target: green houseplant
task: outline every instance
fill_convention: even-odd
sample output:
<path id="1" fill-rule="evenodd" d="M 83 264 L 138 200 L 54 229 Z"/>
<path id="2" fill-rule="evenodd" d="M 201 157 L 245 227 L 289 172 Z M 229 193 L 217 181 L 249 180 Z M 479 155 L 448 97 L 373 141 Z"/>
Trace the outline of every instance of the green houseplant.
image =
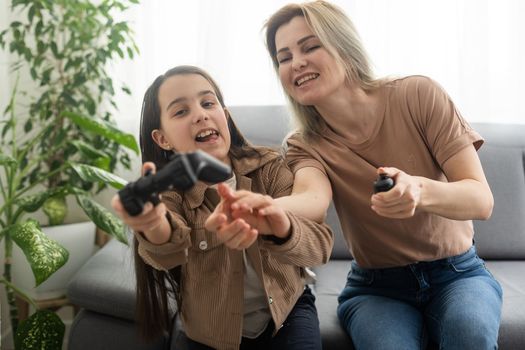
<path id="1" fill-rule="evenodd" d="M 0 34 L 0 46 L 8 51 L 17 60 L 13 65 L 13 73 L 30 76 L 30 83 L 24 83 L 24 88 L 15 87 L 10 100 L 1 117 L 0 132 L 1 137 L 0 174 L 0 238 L 5 246 L 4 275 L 0 280 L 6 288 L 16 348 L 60 348 L 65 326 L 54 313 L 39 310 L 27 320 L 19 325 L 14 293 L 35 304 L 11 282 L 11 254 L 14 243 L 21 248 L 28 260 L 38 285 L 64 265 L 68 258 L 68 252 L 41 232 L 39 223 L 30 218 L 30 214 L 40 209 L 48 216 L 50 224 L 60 224 L 64 219 L 66 211 L 65 197 L 75 196 L 79 205 L 93 222 L 104 231 L 126 243 L 124 228 L 118 219 L 91 198 L 93 194 L 102 190 L 109 184 L 116 188 L 122 187 L 126 182 L 113 174 L 117 166 L 130 167 L 129 149 L 138 153 L 138 147 L 133 136 L 120 131 L 114 124 L 113 115 L 117 109 L 114 83 L 108 73 L 108 64 L 116 59 L 131 58 L 138 52 L 127 23 L 114 21 L 114 15 L 127 9 L 135 0 L 101 0 L 94 4 L 87 0 L 12 0 L 11 8 L 14 19 Z M 130 90 L 123 85 L 119 88 L 129 94 Z"/>

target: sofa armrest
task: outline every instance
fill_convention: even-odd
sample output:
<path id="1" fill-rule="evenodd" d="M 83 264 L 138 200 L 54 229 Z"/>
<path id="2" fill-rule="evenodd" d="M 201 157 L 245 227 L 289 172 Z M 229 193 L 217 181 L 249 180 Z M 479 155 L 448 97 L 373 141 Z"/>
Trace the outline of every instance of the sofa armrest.
<path id="1" fill-rule="evenodd" d="M 135 279 L 133 258 L 131 247 L 125 245 L 115 240 L 111 240 L 94 255 L 88 261 L 75 275 L 68 285 L 67 294 L 70 301 L 74 304 L 85 309 L 108 315 L 130 320 L 134 320 L 135 306 Z"/>

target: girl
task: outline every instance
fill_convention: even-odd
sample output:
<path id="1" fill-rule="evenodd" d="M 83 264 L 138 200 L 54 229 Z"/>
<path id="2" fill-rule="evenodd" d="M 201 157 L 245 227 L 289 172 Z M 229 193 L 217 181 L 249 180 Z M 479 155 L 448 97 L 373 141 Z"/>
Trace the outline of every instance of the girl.
<path id="1" fill-rule="evenodd" d="M 271 16 L 266 25 L 266 44 L 277 74 L 293 109 L 300 131 L 288 139 L 287 158 L 295 176 L 292 196 L 279 201 L 284 207 L 313 219 L 324 216 L 332 195 L 345 236 L 355 258 L 344 289 L 339 297 L 338 317 L 358 349 L 422 349 L 428 336 L 443 349 L 495 349 L 497 344 L 502 298 L 502 288 L 486 268 L 474 249 L 472 219 L 487 219 L 491 215 L 493 199 L 476 151 L 484 141 L 461 116 L 446 92 L 430 78 L 415 76 L 398 79 L 375 79 L 363 45 L 351 21 L 339 8 L 324 0 L 284 6 Z M 388 192 L 372 194 L 372 183 L 381 172 L 395 179 L 395 186 Z M 250 206 L 245 199 L 240 199 L 238 205 Z M 307 205 L 314 197 L 318 206 Z"/>
<path id="2" fill-rule="evenodd" d="M 224 104 L 222 95 L 217 85 L 207 73 L 197 67 L 179 66 L 158 77 L 146 92 L 143 104 L 140 137 L 144 172 L 165 166 L 170 152 L 189 152 L 201 149 L 233 168 L 233 177 L 219 187 L 222 194 L 228 192 L 228 187 L 254 191 L 267 200 L 252 212 L 242 216 L 234 215 L 225 201 L 221 202 L 216 187 L 200 182 L 186 192 L 169 191 L 162 194 L 161 203 L 154 208 L 149 202 L 139 216 L 131 217 L 124 210 L 117 195 L 111 204 L 125 223 L 135 231 L 135 246 L 137 286 L 137 317 L 143 334 L 148 338 L 171 330 L 168 293 L 174 293 L 180 315 L 191 349 L 271 348 L 276 349 L 320 349 L 319 325 L 313 297 L 305 282 L 305 267 L 327 263 L 333 243 L 332 233 L 326 225 L 320 225 L 284 211 L 275 205 L 270 197 L 281 197 L 291 193 L 293 177 L 277 153 L 267 148 L 250 146 L 236 127 Z M 212 212 L 216 220 L 215 233 L 205 229 L 205 222 Z M 258 215 L 258 210 L 266 210 L 266 216 Z"/>

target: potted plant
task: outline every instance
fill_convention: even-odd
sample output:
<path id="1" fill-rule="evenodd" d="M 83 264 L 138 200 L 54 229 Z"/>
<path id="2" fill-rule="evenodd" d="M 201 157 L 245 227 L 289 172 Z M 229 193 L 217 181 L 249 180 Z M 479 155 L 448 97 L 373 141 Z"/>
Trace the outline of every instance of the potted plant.
<path id="1" fill-rule="evenodd" d="M 19 246 L 28 259 L 38 286 L 68 261 L 68 252 L 42 232 L 39 223 L 28 215 L 40 209 L 48 216 L 50 225 L 60 224 L 64 219 L 67 207 L 65 198 L 72 195 L 90 219 L 101 229 L 125 243 L 124 228 L 119 220 L 94 200 L 92 195 L 102 190 L 109 184 L 116 188 L 122 187 L 125 181 L 112 174 L 117 166 L 130 167 L 130 158 L 127 149 L 138 153 L 138 147 L 133 136 L 117 129 L 112 118 L 118 107 L 114 101 L 115 86 L 108 72 L 108 64 L 117 58 L 133 58 L 138 51 L 127 23 L 114 21 L 114 12 L 126 10 L 134 0 L 103 0 L 93 4 L 87 0 L 12 0 L 11 9 L 16 18 L 0 35 L 0 46 L 8 49 L 12 56 L 18 58 L 13 67 L 17 74 L 30 76 L 30 83 L 24 83 L 22 88 L 14 87 L 12 96 L 2 116 L 0 127 L 1 142 L 0 174 L 0 238 L 5 246 L 4 275 L 0 280 L 5 285 L 16 347 L 59 348 L 62 342 L 64 325 L 54 313 L 39 310 L 19 326 L 14 292 L 35 305 L 33 301 L 11 282 L 11 257 L 13 245 Z M 130 91 L 124 84 L 120 89 L 129 95 Z"/>

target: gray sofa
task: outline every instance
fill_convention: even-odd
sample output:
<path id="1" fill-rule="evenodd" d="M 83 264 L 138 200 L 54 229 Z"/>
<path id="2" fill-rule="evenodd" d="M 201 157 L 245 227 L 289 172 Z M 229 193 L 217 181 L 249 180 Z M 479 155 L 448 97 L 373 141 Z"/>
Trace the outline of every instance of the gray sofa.
<path id="1" fill-rule="evenodd" d="M 487 140 L 479 153 L 495 199 L 495 206 L 491 220 L 475 223 L 475 239 L 479 255 L 486 260 L 487 266 L 502 285 L 504 292 L 502 319 L 499 337 L 499 349 L 504 350 L 525 349 L 525 125 L 472 124 Z M 75 318 L 70 330 L 68 345 L 70 350 L 113 349 L 181 349 L 178 327 L 168 336 L 146 344 L 138 340 L 134 323 L 134 282 L 132 255 L 129 248 L 113 240 L 92 257 L 76 275 L 69 285 L 68 296 L 72 302 L 82 308 Z M 327 220 L 334 230 L 336 241 L 331 260 L 327 265 L 315 269 L 317 280 L 314 288 L 316 295 L 324 349 L 353 349 L 351 340 L 341 328 L 336 316 L 337 296 L 344 285 L 351 258 L 341 234 L 341 230 L 334 209 L 330 208 Z M 247 138 L 254 143 L 279 146 L 290 128 L 287 110 L 281 106 L 242 106 L 231 108 L 233 117 Z"/>

